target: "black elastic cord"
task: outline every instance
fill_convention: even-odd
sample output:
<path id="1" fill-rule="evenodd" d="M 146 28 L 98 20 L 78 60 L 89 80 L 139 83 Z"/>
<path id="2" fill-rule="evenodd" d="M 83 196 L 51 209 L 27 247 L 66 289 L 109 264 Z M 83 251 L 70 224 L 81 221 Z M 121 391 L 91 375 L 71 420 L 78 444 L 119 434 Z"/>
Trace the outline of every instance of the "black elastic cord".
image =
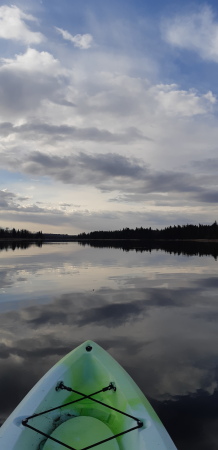
<path id="1" fill-rule="evenodd" d="M 86 395 L 64 385 L 61 381 L 56 388 L 56 390 L 62 389 L 60 390 L 65 390 L 76 393 L 82 397 L 72 401 L 58 406 L 42 412 L 35 414 L 24 419 L 22 422 L 23 425 L 37 432 L 59 444 L 71 450 L 76 450 L 76 449 L 62 442 L 51 436 L 32 426 L 28 424 L 28 421 L 32 419 L 47 413 L 55 410 L 83 400 L 88 398 L 93 401 L 106 407 L 121 414 L 126 416 L 136 421 L 137 422 L 137 426 L 124 431 L 106 439 L 98 442 L 82 449 L 83 450 L 87 450 L 99 445 L 105 442 L 109 441 L 129 432 L 142 427 L 143 426 L 143 422 L 137 418 L 102 402 L 93 398 L 93 396 L 111 389 L 116 390 L 115 386 L 111 383 L 106 387 L 92 394 Z"/>
<path id="2" fill-rule="evenodd" d="M 100 441 L 97 443 L 87 447 L 86 447 L 81 450 L 87 450 L 94 447 L 111 440 L 127 433 L 137 429 L 141 427 L 141 425 L 138 425 L 132 428 L 117 434 L 111 437 L 104 440 Z M 74 450 L 73 448 L 72 450 Z"/>
<path id="3" fill-rule="evenodd" d="M 27 421 L 26 423 L 31 419 L 55 410 L 78 402 L 84 399 L 89 398 L 92 400 L 93 400 L 91 397 L 105 391 L 105 388 L 102 389 L 92 394 L 88 395 L 85 395 L 80 393 L 78 394 L 82 396 L 83 397 L 72 401 L 65 404 L 59 405 L 55 407 L 48 410 L 46 410 L 28 417 L 22 421 L 22 424 L 25 425 L 25 423 L 23 422 Z M 78 393 L 70 388 L 67 388 L 68 392 L 70 390 L 73 392 Z M 66 388 L 62 388 L 60 389 L 64 389 Z"/>
<path id="4" fill-rule="evenodd" d="M 82 449 L 80 450 L 87 450 L 97 446 L 101 444 L 116 438 L 127 433 L 135 430 L 139 428 L 143 425 L 140 421 L 138 421 L 138 425 L 134 427 L 119 433 L 108 438 L 104 440 L 98 442 Z M 47 434 L 36 428 L 35 428 L 28 424 L 25 425 L 25 426 L 41 434 L 51 440 L 71 450 L 78 450 L 73 447 L 70 446 L 62 441 L 60 441 L 52 436 Z"/>
<path id="5" fill-rule="evenodd" d="M 48 438 L 53 441 L 71 450 L 78 450 L 72 447 L 67 444 L 63 443 L 63 442 L 58 440 L 36 428 L 35 428 L 28 424 L 24 425 L 29 428 L 38 433 L 39 433 L 47 438 Z"/>
<path id="6" fill-rule="evenodd" d="M 138 423 L 138 419 L 135 417 L 117 409 L 100 401 L 96 399 L 91 398 L 91 395 L 92 396 L 96 395 L 96 394 L 106 390 L 106 388 L 104 388 L 96 393 L 90 395 L 90 396 L 86 396 L 78 391 L 72 389 L 67 387 L 67 390 L 69 390 L 79 395 L 83 396 L 83 397 L 84 398 L 78 399 L 74 402 L 82 400 L 85 398 L 89 398 L 90 397 L 91 400 L 104 406 L 122 414 L 132 419 L 137 421 Z M 65 389 L 65 386 L 64 388 L 61 389 Z M 110 383 L 109 387 L 111 385 Z"/>

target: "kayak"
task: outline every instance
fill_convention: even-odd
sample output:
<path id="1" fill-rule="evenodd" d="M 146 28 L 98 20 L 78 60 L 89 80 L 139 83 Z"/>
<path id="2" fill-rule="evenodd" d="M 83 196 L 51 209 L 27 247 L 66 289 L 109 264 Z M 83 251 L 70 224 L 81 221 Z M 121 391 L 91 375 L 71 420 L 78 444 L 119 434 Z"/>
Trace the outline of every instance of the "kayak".
<path id="1" fill-rule="evenodd" d="M 143 393 L 123 368 L 102 348 L 97 344 L 91 341 L 86 341 L 67 355 L 48 371 L 26 396 L 0 428 L 0 448 L 7 450 L 86 450 L 90 449 L 105 450 L 176 450 L 174 443 Z"/>

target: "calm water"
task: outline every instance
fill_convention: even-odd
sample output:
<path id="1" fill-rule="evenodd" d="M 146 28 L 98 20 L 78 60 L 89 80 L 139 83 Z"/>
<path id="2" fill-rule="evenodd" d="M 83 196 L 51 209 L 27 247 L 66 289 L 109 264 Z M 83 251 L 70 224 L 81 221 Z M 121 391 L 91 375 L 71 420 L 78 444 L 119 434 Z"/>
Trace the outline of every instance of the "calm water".
<path id="1" fill-rule="evenodd" d="M 151 402 L 180 450 L 218 450 L 218 294 L 217 261 L 211 256 L 187 256 L 166 253 L 158 250 L 137 252 L 133 250 L 128 252 L 113 248 L 94 248 L 73 243 L 44 245 L 40 248 L 32 246 L 25 250 L 2 250 L 0 254 L 0 318 L 1 322 L 0 365 L 0 418 L 1 424 L 17 404 L 42 375 L 58 360 L 77 345 L 88 339 L 95 340 L 115 357 L 131 375 Z"/>

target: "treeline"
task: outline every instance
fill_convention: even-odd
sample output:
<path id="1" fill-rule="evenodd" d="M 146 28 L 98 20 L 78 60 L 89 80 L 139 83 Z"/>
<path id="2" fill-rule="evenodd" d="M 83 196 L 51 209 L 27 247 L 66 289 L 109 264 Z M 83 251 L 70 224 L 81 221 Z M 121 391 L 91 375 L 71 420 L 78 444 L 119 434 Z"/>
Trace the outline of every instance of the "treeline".
<path id="1" fill-rule="evenodd" d="M 18 230 L 20 229 L 16 230 L 15 228 L 11 229 L 7 228 L 1 228 L 0 226 L 0 239 L 19 239 L 17 240 L 24 239 L 43 239 L 43 235 L 41 231 L 34 233 L 24 229 Z"/>
<path id="2" fill-rule="evenodd" d="M 209 240 L 214 239 L 218 239 L 218 225 L 216 221 L 211 225 L 201 225 L 203 224 L 195 225 L 190 224 L 184 225 L 170 226 L 163 229 L 142 228 L 144 227 L 134 229 L 126 228 L 121 229 L 123 230 L 109 231 L 95 231 L 88 233 L 82 233 L 78 235 L 78 240 L 100 240 L 104 239 L 117 240 L 127 239 L 150 240 L 162 239 L 165 240 L 186 240 L 207 239 Z"/>
<path id="3" fill-rule="evenodd" d="M 13 229 L 5 228 L 0 227 L 0 240 L 1 242 L 18 241 L 22 240 L 25 241 L 29 240 L 30 241 L 37 241 L 50 242 L 59 242 L 66 241 L 64 242 L 76 241 L 78 236 L 74 235 L 60 234 L 46 233 L 42 233 L 42 231 L 39 231 L 35 233 L 29 231 L 25 229 L 17 230 L 14 227 Z"/>

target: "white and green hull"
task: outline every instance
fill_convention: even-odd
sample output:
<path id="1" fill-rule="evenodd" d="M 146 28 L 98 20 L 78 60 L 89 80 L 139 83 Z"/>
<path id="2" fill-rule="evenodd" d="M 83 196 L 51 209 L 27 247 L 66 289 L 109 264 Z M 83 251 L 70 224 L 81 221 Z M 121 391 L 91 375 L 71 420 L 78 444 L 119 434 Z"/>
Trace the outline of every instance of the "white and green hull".
<path id="1" fill-rule="evenodd" d="M 13 412 L 0 429 L 0 448 L 6 450 L 62 450 L 69 448 L 78 450 L 92 448 L 99 450 L 177 450 L 160 420 L 143 394 L 131 378 L 119 364 L 104 350 L 98 345 L 91 341 L 87 341 L 68 354 L 49 371 L 35 386 Z M 110 385 L 111 389 L 99 393 L 91 397 L 86 397 Z M 58 388 L 64 386 L 71 388 L 78 393 Z M 121 433 L 135 427 L 135 429 L 124 434 Z M 98 441 L 106 441 L 95 446 Z M 115 438 L 111 439 L 114 435 L 120 435 Z"/>

